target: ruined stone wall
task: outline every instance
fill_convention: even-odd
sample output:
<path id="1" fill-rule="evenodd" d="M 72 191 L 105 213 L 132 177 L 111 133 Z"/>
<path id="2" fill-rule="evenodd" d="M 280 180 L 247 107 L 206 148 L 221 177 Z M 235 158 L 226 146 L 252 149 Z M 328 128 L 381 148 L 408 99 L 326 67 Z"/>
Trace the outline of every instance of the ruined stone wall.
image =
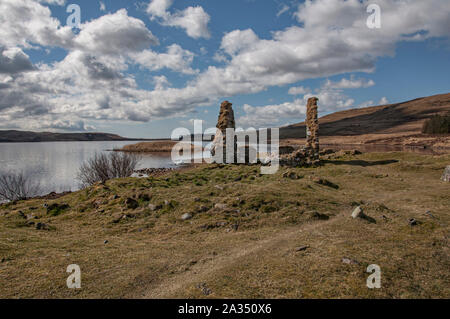
<path id="1" fill-rule="evenodd" d="M 319 160 L 319 132 L 318 109 L 317 103 L 318 99 L 315 97 L 311 97 L 313 98 L 308 99 L 307 107 L 306 130 L 307 130 L 306 137 L 305 154 L 308 160 L 313 163 Z"/>
<path id="2" fill-rule="evenodd" d="M 212 145 L 211 154 L 214 158 L 219 147 L 222 147 L 224 156 L 224 162 L 226 162 L 226 130 L 229 128 L 235 129 L 235 122 L 234 113 L 232 105 L 229 101 L 225 101 L 221 104 L 217 126 L 217 132 Z"/>

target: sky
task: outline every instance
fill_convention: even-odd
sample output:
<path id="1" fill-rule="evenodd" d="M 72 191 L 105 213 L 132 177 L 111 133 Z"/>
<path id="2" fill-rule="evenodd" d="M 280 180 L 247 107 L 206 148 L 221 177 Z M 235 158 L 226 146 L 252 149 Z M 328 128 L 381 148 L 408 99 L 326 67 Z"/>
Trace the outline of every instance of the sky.
<path id="1" fill-rule="evenodd" d="M 133 138 L 167 138 L 175 128 L 185 127 L 193 131 L 193 120 L 203 120 L 204 129 L 215 126 L 221 101 L 228 100 L 233 103 L 237 127 L 258 128 L 281 126 L 304 121 L 307 98 L 318 96 L 320 116 L 341 110 L 406 101 L 414 98 L 450 92 L 450 5 L 448 0 L 305 0 L 147 0 L 141 1 L 119 0 L 0 0 L 0 131 L 9 129 L 62 132 L 107 132 Z M 76 19 L 77 10 L 72 9 L 72 4 L 78 5 L 80 21 Z M 369 4 L 375 4 L 377 8 L 368 10 Z"/>

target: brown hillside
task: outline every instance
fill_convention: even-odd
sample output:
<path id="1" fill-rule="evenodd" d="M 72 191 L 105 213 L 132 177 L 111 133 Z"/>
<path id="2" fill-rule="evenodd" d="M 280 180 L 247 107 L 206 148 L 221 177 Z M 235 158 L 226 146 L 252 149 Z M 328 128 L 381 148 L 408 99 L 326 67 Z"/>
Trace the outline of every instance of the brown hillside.
<path id="1" fill-rule="evenodd" d="M 405 144 L 405 138 L 424 138 L 428 136 L 421 134 L 421 129 L 424 121 L 435 114 L 445 114 L 450 113 L 450 93 L 427 97 L 421 98 L 401 103 L 370 107 L 366 108 L 348 110 L 335 113 L 320 118 L 320 132 L 323 142 L 328 143 L 373 143 L 396 144 Z M 300 139 L 305 138 L 305 124 L 303 122 L 289 126 L 280 129 L 280 137 L 283 139 Z M 448 143 L 448 135 L 435 138 L 442 140 L 443 144 Z"/>

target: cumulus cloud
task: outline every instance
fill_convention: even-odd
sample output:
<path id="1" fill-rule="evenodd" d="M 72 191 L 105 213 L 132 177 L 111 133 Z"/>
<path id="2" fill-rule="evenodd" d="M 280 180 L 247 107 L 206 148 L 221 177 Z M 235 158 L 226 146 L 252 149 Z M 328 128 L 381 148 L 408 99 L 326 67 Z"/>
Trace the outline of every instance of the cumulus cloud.
<path id="1" fill-rule="evenodd" d="M 375 82 L 372 80 L 358 79 L 354 79 L 353 75 L 350 79 L 343 78 L 338 82 L 333 82 L 329 80 L 328 79 L 324 86 L 327 88 L 334 89 L 348 89 L 367 88 L 375 85 Z"/>
<path id="2" fill-rule="evenodd" d="M 187 50 L 182 49 L 179 45 L 173 44 L 168 47 L 166 53 L 156 53 L 150 50 L 146 50 L 136 53 L 130 55 L 131 58 L 136 62 L 150 70 L 159 70 L 163 68 L 167 68 L 176 71 L 187 74 L 193 74 L 197 72 L 190 67 L 192 63 L 194 58 L 194 54 Z"/>
<path id="3" fill-rule="evenodd" d="M 295 118 L 300 119 L 302 115 L 306 114 L 306 105 L 302 99 L 297 99 L 292 102 L 288 102 L 277 105 L 273 105 L 259 106 L 257 107 L 245 104 L 243 108 L 246 115 L 241 117 L 237 121 L 238 125 L 244 127 L 257 127 L 272 126 L 272 125 L 288 118 L 292 119 Z"/>
<path id="4" fill-rule="evenodd" d="M 382 29 L 370 29 L 365 26 L 367 15 L 365 8 L 368 2 L 356 0 L 325 0 L 307 1 L 299 6 L 295 16 L 299 24 L 273 32 L 270 37 L 260 38 L 252 29 L 231 31 L 224 35 L 216 57 L 222 57 L 223 66 L 210 66 L 200 72 L 192 69 L 193 54 L 176 44 L 170 45 L 162 53 L 154 51 L 157 39 L 141 20 L 129 16 L 125 9 L 82 24 L 78 35 L 51 16 L 49 8 L 34 0 L 1 0 L 0 5 L 0 45 L 3 49 L 1 65 L 19 65 L 25 61 L 21 51 L 10 52 L 37 47 L 59 47 L 67 50 L 68 54 L 62 61 L 46 64 L 40 64 L 29 70 L 22 65 L 22 72 L 0 73 L 0 121 L 23 127 L 55 120 L 88 121 L 116 120 L 145 121 L 172 116 L 183 116 L 197 107 L 216 103 L 218 98 L 259 92 L 273 86 L 292 85 L 306 79 L 323 78 L 338 74 L 357 72 L 372 72 L 379 57 L 393 55 L 399 41 L 419 41 L 433 37 L 449 37 L 450 27 L 450 8 L 446 0 L 381 0 L 377 2 L 382 8 Z M 344 81 L 330 82 L 315 90 L 291 88 L 290 94 L 304 96 L 291 102 L 259 107 L 247 106 L 243 121 L 254 127 L 258 120 L 262 124 L 301 114 L 308 94 L 318 95 L 322 109 L 330 111 L 353 106 L 355 101 L 345 94 L 345 89 L 374 85 L 369 81 L 351 78 Z M 163 24 L 175 21 L 192 37 L 207 37 L 209 16 L 203 10 L 193 9 L 169 12 L 172 2 L 167 0 L 153 0 L 147 8 L 150 18 Z M 168 68 L 183 73 L 194 74 L 182 88 L 171 87 L 160 78 L 152 92 L 139 87 L 133 76 L 126 73 L 129 63 L 136 63 L 152 71 Z M 8 50 L 7 61 L 3 56 L 4 50 Z"/>
<path id="5" fill-rule="evenodd" d="M 292 123 L 293 119 L 302 120 L 302 116 L 305 115 L 307 100 L 312 97 L 317 97 L 319 100 L 319 110 L 322 114 L 354 107 L 355 100 L 344 93 L 344 89 L 365 88 L 375 85 L 375 81 L 363 79 L 356 79 L 352 76 L 348 79 L 343 77 L 339 82 L 334 82 L 327 80 L 318 88 L 314 90 L 302 86 L 289 88 L 289 95 L 303 95 L 302 98 L 297 98 L 292 102 L 288 102 L 276 105 L 271 105 L 259 107 L 255 107 L 248 105 L 244 105 L 244 109 L 245 115 L 238 119 L 240 125 L 252 126 L 257 125 L 264 125 L 275 126 L 288 121 Z M 366 107 L 368 102 L 372 106 L 374 101 L 367 101 L 357 107 Z"/>
<path id="6" fill-rule="evenodd" d="M 210 38 L 210 33 L 208 29 L 208 24 L 210 20 L 209 14 L 205 12 L 201 6 L 189 7 L 181 11 L 176 11 L 175 13 L 171 13 L 167 10 L 173 5 L 173 0 L 152 0 L 147 7 L 147 12 L 150 16 L 150 20 L 158 20 L 162 25 L 183 28 L 189 36 L 196 39 L 201 38 Z"/>
<path id="7" fill-rule="evenodd" d="M 305 94 L 310 92 L 310 89 L 308 88 L 302 87 L 304 86 L 301 86 L 297 87 L 291 87 L 288 92 L 288 94 L 293 95 L 300 95 Z"/>
<path id="8" fill-rule="evenodd" d="M 11 48 L 7 49 L 0 46 L 0 73 L 14 74 L 25 71 L 33 70 L 34 68 L 30 60 L 29 61 L 29 56 L 24 53 L 20 48 Z"/>
<path id="9" fill-rule="evenodd" d="M 158 40 L 146 26 L 143 21 L 129 16 L 126 9 L 122 9 L 112 14 L 108 14 L 96 19 L 81 25 L 81 31 L 74 41 L 74 45 L 80 49 L 98 54 L 106 54 L 110 55 L 125 54 L 129 52 L 138 52 L 151 46 L 159 44 Z"/>

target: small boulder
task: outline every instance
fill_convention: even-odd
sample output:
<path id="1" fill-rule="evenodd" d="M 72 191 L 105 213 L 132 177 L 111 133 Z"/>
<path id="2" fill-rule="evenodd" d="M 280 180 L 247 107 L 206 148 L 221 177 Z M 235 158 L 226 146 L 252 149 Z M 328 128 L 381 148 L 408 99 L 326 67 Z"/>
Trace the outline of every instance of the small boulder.
<path id="1" fill-rule="evenodd" d="M 160 205 L 149 204 L 148 207 L 150 210 L 151 211 L 156 211 L 162 208 L 162 206 Z"/>
<path id="2" fill-rule="evenodd" d="M 39 222 L 39 223 L 36 224 L 36 229 L 39 230 L 49 230 L 50 228 L 47 224 Z"/>
<path id="3" fill-rule="evenodd" d="M 310 213 L 310 218 L 316 220 L 329 220 L 330 217 L 326 214 L 319 213 L 319 212 L 314 211 Z"/>
<path id="4" fill-rule="evenodd" d="M 227 209 L 227 205 L 225 204 L 216 204 L 214 207 L 217 209 L 223 210 Z"/>
<path id="5" fill-rule="evenodd" d="M 193 218 L 192 214 L 188 213 L 186 213 L 182 215 L 181 218 L 184 222 L 185 221 L 189 220 Z"/>
<path id="6" fill-rule="evenodd" d="M 359 206 L 357 207 L 356 207 L 352 213 L 352 218 L 363 218 L 363 216 L 365 216 L 361 207 Z"/>
<path id="7" fill-rule="evenodd" d="M 306 246 L 302 246 L 295 249 L 296 252 L 300 252 L 305 251 L 309 248 L 311 247 L 308 245 L 304 245 Z"/>
<path id="8" fill-rule="evenodd" d="M 356 260 L 352 259 L 344 257 L 344 258 L 341 259 L 342 263 L 347 264 L 353 264 L 357 265 L 360 263 Z"/>
<path id="9" fill-rule="evenodd" d="M 445 168 L 442 178 L 440 179 L 445 182 L 450 182 L 450 165 Z"/>
<path id="10" fill-rule="evenodd" d="M 357 206 L 352 213 L 352 218 L 354 219 L 358 218 L 363 219 L 369 222 L 370 223 L 376 223 L 376 220 L 373 218 L 365 214 L 360 206 Z"/>

